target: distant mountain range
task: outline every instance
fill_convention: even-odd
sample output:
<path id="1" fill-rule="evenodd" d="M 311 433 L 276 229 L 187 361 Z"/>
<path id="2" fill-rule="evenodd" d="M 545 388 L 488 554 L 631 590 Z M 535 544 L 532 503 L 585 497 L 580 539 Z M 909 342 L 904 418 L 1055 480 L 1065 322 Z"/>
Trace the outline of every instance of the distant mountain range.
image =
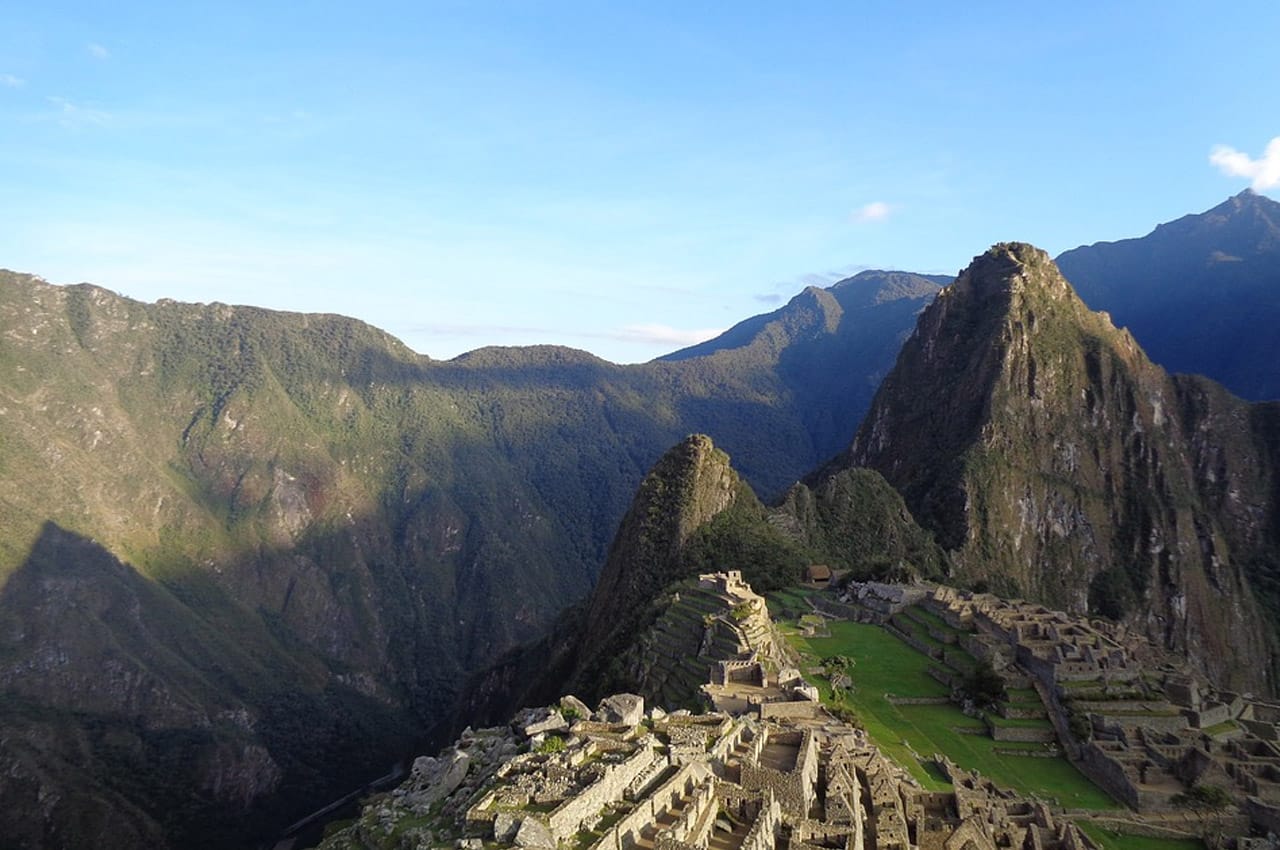
<path id="1" fill-rule="evenodd" d="M 1058 266 L 1090 308 L 1109 312 L 1117 325 L 1128 328 L 1151 357 L 1171 372 L 1207 375 L 1244 399 L 1261 400 L 1280 398 L 1280 336 L 1272 331 L 1280 325 L 1280 204 L 1247 189 L 1208 211 L 1163 224 L 1145 237 L 1100 243 L 1065 252 L 1057 258 Z"/>
<path id="2" fill-rule="evenodd" d="M 985 502 L 1006 518 L 986 532 L 965 510 L 981 403 L 998 398 L 967 379 L 963 339 L 979 327 L 949 325 L 955 382 L 894 362 L 906 339 L 920 352 L 919 316 L 949 279 L 898 272 L 865 272 L 826 289 L 808 288 L 779 310 L 741 323 L 717 339 L 640 366 L 619 366 L 559 347 L 485 348 L 444 363 L 417 356 L 383 332 L 351 319 L 218 305 L 143 304 L 88 285 L 60 287 L 7 271 L 0 275 L 0 802 L 0 831 L 13 847 L 242 847 L 360 778 L 373 776 L 446 715 L 466 677 L 547 630 L 599 580 L 613 602 L 589 602 L 593 647 L 622 641 L 664 572 L 638 579 L 633 539 L 680 541 L 654 555 L 676 572 L 733 559 L 759 561 L 780 582 L 811 556 L 869 571 L 954 569 L 1081 606 L 1103 572 L 1135 610 L 1163 617 L 1174 591 L 1147 595 L 1193 569 L 1177 559 L 1117 567 L 1120 554 L 1210 546 L 1205 573 L 1256 622 L 1251 605 L 1271 606 L 1268 454 L 1279 441 L 1267 406 L 1248 408 L 1203 381 L 1168 384 L 1134 354 L 1097 356 L 1103 379 L 1065 382 L 1115 417 L 1134 414 L 1145 424 L 1137 447 L 1074 434 L 1075 450 L 1106 454 L 1089 522 L 1117 524 L 1092 561 L 1070 548 L 1017 548 L 1043 558 L 1072 557 L 1071 588 L 1052 588 L 1014 563 L 980 560 L 967 540 L 1003 541 L 1009 512 L 1029 499 L 1028 535 L 1047 541 L 1068 514 L 1037 472 L 1006 481 L 1024 494 Z M 1179 287 L 1194 287 L 1202 268 L 1257 269 L 1261 284 L 1231 290 L 1234 306 L 1260 316 L 1277 267 L 1264 233 L 1277 204 L 1246 194 L 1211 212 L 1203 230 L 1227 259 L 1182 269 Z M 725 503 L 688 528 L 663 493 L 704 493 L 654 479 L 643 511 L 625 516 L 647 473 L 673 444 L 726 491 Z M 1048 441 L 1057 426 L 1035 413 L 1033 388 L 1055 381 L 1052 357 L 1017 361 L 1034 432 L 1001 426 L 1002 439 Z M 822 465 L 847 449 L 878 389 L 883 402 L 867 425 L 889 459 Z M 1262 507 L 1250 537 L 1237 535 L 1230 493 L 1250 493 Z M 944 425 L 940 446 L 915 448 L 906 412 Z M 1230 326 L 1232 344 L 1260 351 L 1270 327 Z M 1245 488 L 1209 488 L 1253 461 L 1260 470 Z M 1191 371 L 1207 372 L 1224 339 L 1206 336 Z M 1272 387 L 1279 360 L 1256 357 L 1250 381 Z M 576 675 L 620 672 L 575 656 Z M 1094 266 L 1139 279 L 1127 264 L 1097 261 Z M 708 433 L 718 449 L 681 442 L 691 433 Z M 1071 252 L 1080 269 L 1105 245 Z M 1103 274 L 1098 297 L 1125 288 Z M 1063 329 L 1064 358 L 1082 340 Z M 1267 648 L 1240 638 L 1260 665 Z M 576 635 L 566 614 L 553 636 Z M 930 534 L 959 560 L 948 567 Z M 949 398 L 958 408 L 940 419 L 936 406 Z M 1164 395 L 1157 409 L 1144 393 L 1152 386 Z M 1114 330 L 1095 335 L 1115 347 Z"/>

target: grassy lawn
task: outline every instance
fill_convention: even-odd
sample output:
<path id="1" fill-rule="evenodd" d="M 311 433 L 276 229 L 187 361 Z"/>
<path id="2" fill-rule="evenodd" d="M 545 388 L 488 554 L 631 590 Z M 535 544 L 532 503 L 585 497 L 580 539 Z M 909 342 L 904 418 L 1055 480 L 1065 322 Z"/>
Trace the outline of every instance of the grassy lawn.
<path id="1" fill-rule="evenodd" d="M 936 774 L 929 773 L 912 753 L 927 758 L 935 753 L 944 754 L 965 769 L 975 769 L 998 784 L 1045 798 L 1054 798 L 1069 807 L 1109 809 L 1119 806 L 1063 758 L 1035 758 L 1000 755 L 994 749 L 1003 746 L 986 736 L 956 732 L 956 728 L 978 731 L 984 729 L 982 721 L 965 716 L 955 705 L 893 705 L 885 696 L 916 697 L 948 696 L 949 690 L 926 674 L 930 660 L 877 626 L 838 621 L 830 623 L 831 637 L 804 638 L 793 633 L 787 636 L 799 650 L 816 659 L 842 654 L 855 660 L 853 694 L 843 695 L 839 701 L 856 713 L 869 735 L 885 753 L 908 769 L 925 787 L 940 790 L 946 787 Z M 834 699 L 827 682 L 815 677 L 825 700 Z"/>
<path id="2" fill-rule="evenodd" d="M 769 610 L 770 616 L 776 620 L 780 618 L 794 618 L 812 610 L 805 598 L 813 592 L 807 589 L 790 588 L 769 593 L 766 597 L 766 602 Z"/>
<path id="3" fill-rule="evenodd" d="M 1185 840 L 1147 837 L 1117 833 L 1086 821 L 1077 821 L 1077 826 L 1106 850 L 1204 850 L 1204 845 L 1201 841 L 1194 839 Z"/>

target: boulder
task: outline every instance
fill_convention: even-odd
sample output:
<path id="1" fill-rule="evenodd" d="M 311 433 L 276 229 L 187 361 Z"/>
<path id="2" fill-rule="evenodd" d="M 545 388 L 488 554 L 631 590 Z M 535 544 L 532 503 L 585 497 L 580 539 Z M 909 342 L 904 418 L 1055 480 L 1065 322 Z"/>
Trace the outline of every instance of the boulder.
<path id="1" fill-rule="evenodd" d="M 437 758 L 429 757 L 418 757 L 414 762 L 409 781 L 412 795 L 417 803 L 428 805 L 446 797 L 461 785 L 467 773 L 471 760 L 467 753 L 454 749 Z"/>
<path id="2" fill-rule="evenodd" d="M 525 734 L 532 736 L 536 734 L 545 734 L 549 732 L 562 731 L 569 729 L 569 723 L 558 710 L 553 710 L 543 719 L 530 724 L 525 729 Z"/>
<path id="3" fill-rule="evenodd" d="M 525 817 L 515 837 L 515 844 L 520 847 L 531 848 L 535 850 L 554 850 L 557 845 L 556 839 L 547 825 L 534 817 Z"/>
<path id="4" fill-rule="evenodd" d="M 522 819 L 514 813 L 509 811 L 498 811 L 494 820 L 494 840 L 501 843 L 511 843 L 515 838 L 522 824 Z"/>
<path id="5" fill-rule="evenodd" d="M 527 737 L 532 737 L 554 731 L 568 730 L 569 724 L 559 710 L 542 707 L 524 709 L 516 715 L 512 722 L 513 727 L 521 734 Z"/>
<path id="6" fill-rule="evenodd" d="M 560 699 L 559 706 L 562 713 L 567 717 L 571 718 L 588 719 L 592 714 L 590 708 L 576 696 L 570 694 L 564 696 Z"/>
<path id="7" fill-rule="evenodd" d="M 597 709 L 596 717 L 603 722 L 636 725 L 644 721 L 644 698 L 635 694 L 623 693 L 607 697 L 601 701 Z"/>

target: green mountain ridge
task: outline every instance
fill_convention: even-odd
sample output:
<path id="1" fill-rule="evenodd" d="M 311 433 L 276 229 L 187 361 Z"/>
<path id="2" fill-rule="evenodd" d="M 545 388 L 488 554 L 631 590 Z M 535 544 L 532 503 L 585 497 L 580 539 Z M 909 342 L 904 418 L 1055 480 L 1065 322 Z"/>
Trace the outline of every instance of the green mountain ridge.
<path id="1" fill-rule="evenodd" d="M 808 564 L 825 563 L 863 578 L 939 577 L 944 569 L 943 552 L 911 517 L 901 498 L 876 471 L 861 469 L 835 471 L 809 484 L 797 483 L 777 506 L 767 508 L 734 470 L 729 457 L 706 436 L 695 433 L 667 451 L 645 477 L 616 535 L 599 581 L 588 602 L 564 613 L 548 637 L 511 653 L 469 684 L 453 724 L 497 722 L 521 706 L 538 704 L 567 691 L 591 700 L 624 689 L 654 698 L 663 693 L 687 693 L 687 685 L 655 680 L 652 665 L 636 664 L 640 644 L 652 638 L 652 626 L 669 613 L 680 584 L 705 573 L 739 570 L 748 583 L 764 592 L 796 584 Z"/>
<path id="2" fill-rule="evenodd" d="M 21 815 L 31 846 L 80 846 L 86 833 L 68 832 L 65 815 L 23 806 L 29 795 L 77 801 L 88 812 L 102 799 L 130 799 L 140 826 L 108 831 L 119 847 L 150 843 L 159 830 L 183 846 L 234 846 L 243 832 L 200 828 L 234 820 L 248 832 L 284 822 L 360 777 L 384 773 L 396 739 L 404 746 L 442 720 L 464 678 L 509 648 L 542 634 L 565 605 L 586 595 L 635 486 L 663 450 L 691 431 L 708 431 L 738 452 L 744 470 L 765 492 L 781 490 L 851 432 L 819 434 L 777 364 L 783 357 L 817 357 L 823 341 L 864 327 L 847 314 L 839 327 L 813 327 L 801 303 L 780 314 L 789 329 L 743 352 L 624 368 L 564 347 L 485 348 L 445 363 L 420 357 L 381 331 L 341 316 L 279 313 L 248 307 L 135 302 L 91 285 L 54 287 L 30 275 L 0 273 L 0 522 L 0 580 L 26 589 L 0 599 L 0 618 L 11 625 L 0 644 L 0 678 L 5 698 L 58 721 L 32 725 L 13 716 L 4 728 L 27 731 L 0 739 L 0 759 L 19 759 L 25 779 L 0 778 L 0 804 Z M 56 546 L 60 559 L 121 565 L 96 578 L 102 596 L 129 598 L 134 620 L 111 614 L 95 632 L 82 630 L 45 596 L 63 592 L 58 581 L 27 582 L 50 533 L 92 542 L 94 548 Z M 185 755 L 168 779 L 174 794 L 156 796 L 146 783 L 156 734 Z M 63 658 L 78 687 L 52 687 L 47 658 Z M 368 726 L 325 722 L 367 702 Z M 45 772 L 40 766 L 75 751 L 80 768 Z M 98 645 L 123 646 L 116 666 L 96 663 Z M 146 685 L 105 702 L 119 676 Z M 143 693 L 165 694 L 182 711 L 158 712 Z M 205 645 L 224 650 L 175 656 L 169 647 Z M 127 625 L 154 620 L 172 627 L 162 635 Z M 129 759 L 115 761 L 113 741 L 128 742 Z M 168 801 L 187 800 L 178 818 Z"/>

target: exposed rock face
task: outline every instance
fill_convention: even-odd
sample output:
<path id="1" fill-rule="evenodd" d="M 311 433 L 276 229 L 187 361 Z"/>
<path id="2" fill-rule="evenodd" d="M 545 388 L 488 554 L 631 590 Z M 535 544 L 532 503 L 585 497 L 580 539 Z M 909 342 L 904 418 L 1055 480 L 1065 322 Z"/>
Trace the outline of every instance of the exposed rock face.
<path id="1" fill-rule="evenodd" d="M 1046 254 L 1028 245 L 1000 244 L 981 256 L 924 312 L 842 463 L 873 468 L 899 489 L 915 516 L 949 549 L 962 576 L 990 580 L 993 589 L 1020 592 L 1078 613 L 1091 609 L 1123 617 L 1233 686 L 1274 691 L 1275 625 L 1264 615 L 1257 596 L 1275 585 L 1277 536 L 1275 414 L 1268 406 L 1252 408 L 1204 379 L 1171 378 L 1147 359 L 1129 334 L 1085 307 Z"/>

